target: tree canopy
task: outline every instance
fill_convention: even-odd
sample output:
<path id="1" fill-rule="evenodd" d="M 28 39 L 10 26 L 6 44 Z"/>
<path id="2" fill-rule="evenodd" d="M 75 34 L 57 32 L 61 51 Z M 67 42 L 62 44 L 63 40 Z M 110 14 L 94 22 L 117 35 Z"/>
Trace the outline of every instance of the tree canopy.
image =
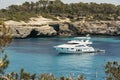
<path id="1" fill-rule="evenodd" d="M 113 61 L 115 62 L 107 62 L 105 68 L 106 71 L 105 72 L 107 75 L 107 80 L 120 80 L 120 66 L 117 61 Z"/>
<path id="2" fill-rule="evenodd" d="M 0 20 L 14 20 L 18 21 L 22 20 L 26 21 L 29 20 L 30 17 L 34 17 L 40 15 L 45 16 L 43 17 L 48 17 L 48 18 L 50 17 L 46 15 L 50 15 L 51 16 L 50 18 L 58 16 L 65 17 L 72 19 L 74 19 L 74 17 L 78 17 L 77 18 L 81 17 L 85 17 L 89 20 L 119 20 L 120 18 L 119 19 L 120 13 L 120 5 L 116 5 L 104 3 L 99 4 L 91 2 L 92 3 L 82 3 L 84 2 L 76 3 L 66 4 L 59 0 L 53 0 L 55 1 L 49 0 L 40 0 L 36 2 L 26 2 L 21 5 L 12 5 L 8 7 L 5 9 L 1 9 L 0 12 Z"/>

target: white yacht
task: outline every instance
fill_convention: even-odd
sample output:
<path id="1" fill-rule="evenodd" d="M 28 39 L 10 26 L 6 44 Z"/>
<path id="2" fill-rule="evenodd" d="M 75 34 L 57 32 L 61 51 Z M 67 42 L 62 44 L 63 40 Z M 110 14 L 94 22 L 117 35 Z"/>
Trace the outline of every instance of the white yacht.
<path id="1" fill-rule="evenodd" d="M 92 42 L 90 41 L 91 37 L 75 37 L 74 40 L 69 41 L 65 44 L 60 45 L 56 46 L 53 47 L 60 53 L 78 53 L 76 54 L 81 53 L 92 53 L 101 52 L 105 52 L 105 50 L 96 49 L 91 46 Z"/>

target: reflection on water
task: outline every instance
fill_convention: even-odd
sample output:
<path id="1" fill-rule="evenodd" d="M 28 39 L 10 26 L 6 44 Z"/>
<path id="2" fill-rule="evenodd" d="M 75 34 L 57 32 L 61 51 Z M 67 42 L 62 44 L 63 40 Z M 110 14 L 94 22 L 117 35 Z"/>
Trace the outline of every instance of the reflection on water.
<path id="1" fill-rule="evenodd" d="M 24 68 L 25 70 L 26 71 L 39 74 L 40 73 L 52 73 L 56 76 L 63 76 L 61 75 L 67 76 L 71 73 L 75 75 L 73 76 L 76 76 L 80 74 L 85 74 L 83 75 L 87 76 L 87 80 L 95 80 L 95 77 L 96 79 L 97 80 L 104 80 L 105 75 L 104 70 L 104 66 L 107 61 L 111 61 L 118 60 L 116 61 L 120 62 L 120 53 L 119 55 L 120 49 L 120 40 L 113 38 L 97 38 L 95 37 L 91 39 L 94 41 L 93 45 L 95 48 L 99 48 L 105 50 L 106 50 L 106 52 L 105 54 L 101 53 L 92 53 L 86 54 L 88 53 L 82 54 L 58 54 L 58 53 L 53 47 L 53 46 L 61 44 L 66 43 L 66 41 L 73 39 L 71 38 L 48 38 L 30 39 L 20 39 L 14 40 L 14 41 L 8 49 L 7 52 L 9 52 L 10 64 L 8 70 L 7 68 L 7 72 L 13 72 L 11 71 L 18 72 L 19 72 L 21 68 Z M 97 73 L 97 77 L 96 78 L 96 73 Z"/>

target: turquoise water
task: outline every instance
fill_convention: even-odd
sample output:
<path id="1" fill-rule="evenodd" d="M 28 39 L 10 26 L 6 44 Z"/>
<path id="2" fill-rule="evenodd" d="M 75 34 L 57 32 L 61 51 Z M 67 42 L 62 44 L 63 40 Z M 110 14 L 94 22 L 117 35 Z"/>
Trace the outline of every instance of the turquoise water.
<path id="1" fill-rule="evenodd" d="M 64 43 L 68 42 L 66 41 L 73 39 L 70 37 L 66 37 L 68 38 L 43 38 L 25 39 L 15 39 L 9 47 L 6 52 L 8 53 L 10 61 L 10 64 L 6 72 L 10 72 L 14 71 L 15 72 L 19 72 L 21 68 L 23 68 L 28 72 L 40 74 L 41 73 L 51 73 L 58 77 L 63 75 L 67 77 L 71 72 L 73 76 L 77 76 L 77 75 L 81 74 L 85 75 L 87 80 L 105 80 L 104 66 L 106 62 L 111 61 L 115 61 L 116 59 L 119 63 L 120 61 L 120 38 L 114 37 L 93 37 L 92 40 L 94 42 L 93 45 L 94 47 L 107 50 L 105 54 L 96 53 L 94 54 L 86 54 L 72 55 L 58 54 L 53 47 L 53 46 L 58 45 Z M 97 72 L 97 77 L 96 75 Z"/>

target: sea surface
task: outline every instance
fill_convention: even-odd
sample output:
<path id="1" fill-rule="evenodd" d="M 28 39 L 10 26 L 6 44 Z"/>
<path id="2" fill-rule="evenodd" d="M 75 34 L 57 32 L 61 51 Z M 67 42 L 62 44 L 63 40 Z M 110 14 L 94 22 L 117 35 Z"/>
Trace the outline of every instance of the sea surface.
<path id="1" fill-rule="evenodd" d="M 54 46 L 65 43 L 68 41 L 73 39 L 73 37 L 65 37 L 47 38 L 40 38 L 22 39 L 14 39 L 10 46 L 8 47 L 6 51 L 9 56 L 10 64 L 6 71 L 6 73 L 10 72 L 14 72 L 12 71 L 19 73 L 21 68 L 24 68 L 26 72 L 34 73 L 38 74 L 45 73 L 51 73 L 55 75 L 57 77 L 62 76 L 66 76 L 67 78 L 70 74 L 71 75 L 74 77 L 76 77 L 81 74 L 85 76 L 86 76 L 86 80 L 105 80 L 106 75 L 105 74 L 104 69 L 105 71 L 104 67 L 107 61 L 118 61 L 120 64 L 120 37 L 112 37 L 102 36 L 98 37 L 92 37 L 93 45 L 96 49 L 97 48 L 106 50 L 106 53 L 98 53 L 80 54 L 67 54 L 69 55 L 63 54 L 58 54 L 58 52 L 52 47 Z"/>

